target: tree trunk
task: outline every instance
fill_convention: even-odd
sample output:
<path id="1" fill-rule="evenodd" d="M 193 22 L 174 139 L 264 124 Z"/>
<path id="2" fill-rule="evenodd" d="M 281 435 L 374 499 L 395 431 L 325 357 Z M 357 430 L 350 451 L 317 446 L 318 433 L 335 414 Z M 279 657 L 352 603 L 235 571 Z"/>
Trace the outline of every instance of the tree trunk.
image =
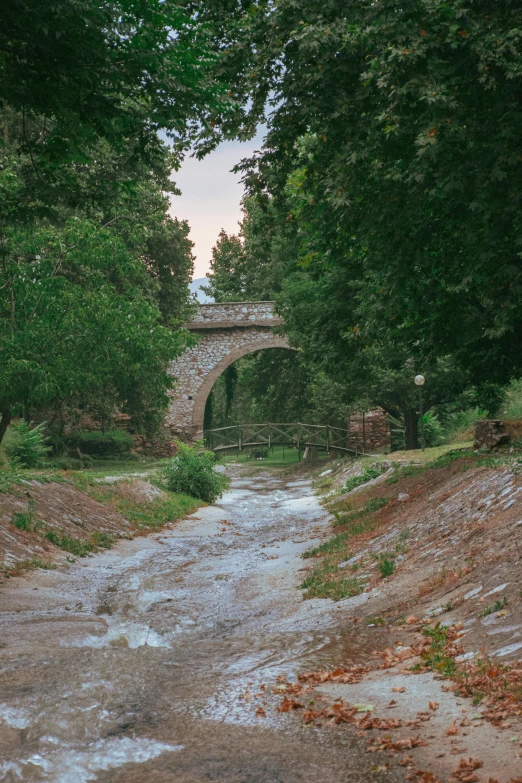
<path id="1" fill-rule="evenodd" d="M 418 425 L 419 421 L 418 412 L 412 408 L 403 412 L 405 427 L 405 450 L 419 449 L 418 434 Z"/>
<path id="2" fill-rule="evenodd" d="M 2 441 L 6 431 L 11 421 L 12 417 L 9 408 L 0 410 L 0 412 L 2 417 L 0 421 L 0 445 Z"/>

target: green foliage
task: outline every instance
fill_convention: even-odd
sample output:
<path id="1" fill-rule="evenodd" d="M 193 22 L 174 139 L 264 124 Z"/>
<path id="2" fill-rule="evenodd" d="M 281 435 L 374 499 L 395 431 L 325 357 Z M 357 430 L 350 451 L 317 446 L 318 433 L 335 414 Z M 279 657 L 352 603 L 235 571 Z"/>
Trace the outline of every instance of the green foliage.
<path id="1" fill-rule="evenodd" d="M 104 532 L 95 531 L 91 537 L 95 547 L 96 548 L 104 549 L 104 548 L 108 549 L 112 547 L 114 541 L 113 537 L 108 534 Z"/>
<path id="2" fill-rule="evenodd" d="M 2 207 L 0 238 L 0 317 L 4 328 L 0 332 L 0 438 L 20 405 L 25 410 L 48 408 L 92 413 L 104 426 L 116 406 L 131 415 L 138 431 L 153 433 L 162 417 L 170 382 L 165 366 L 186 346 L 186 335 L 172 330 L 186 319 L 193 258 L 188 224 L 169 217 L 169 195 L 178 193 L 170 176 L 191 144 L 199 155 L 213 147 L 224 131 L 223 122 L 236 127 L 234 106 L 225 84 L 211 72 L 219 57 L 211 52 L 211 30 L 193 13 L 175 0 L 153 0 L 144 4 L 82 0 L 59 0 L 51 5 L 33 0 L 6 0 L 2 9 L 0 80 L 0 199 Z"/>
<path id="3" fill-rule="evenodd" d="M 386 506 L 390 499 L 386 497 L 372 497 L 364 507 L 364 513 L 372 513 L 377 511 Z"/>
<path id="4" fill-rule="evenodd" d="M 29 532 L 33 530 L 33 514 L 29 511 L 27 512 L 16 512 L 12 514 L 10 522 L 19 530 L 25 531 Z"/>
<path id="5" fill-rule="evenodd" d="M 102 502 L 108 502 L 128 520 L 132 523 L 133 527 L 139 530 L 150 531 L 158 530 L 168 523 L 173 522 L 196 510 L 198 503 L 193 497 L 180 493 L 166 493 L 168 497 L 158 498 L 146 503 L 138 503 L 115 493 L 113 489 L 105 487 L 101 489 L 99 485 L 86 485 L 85 489 L 89 494 Z"/>
<path id="6" fill-rule="evenodd" d="M 498 599 L 492 604 L 485 608 L 479 615 L 480 617 L 484 617 L 494 613 L 500 611 L 507 605 L 508 601 L 506 595 L 502 599 Z"/>
<path id="7" fill-rule="evenodd" d="M 129 251 L 120 237 L 109 229 L 100 229 L 89 221 L 74 219 L 63 229 L 46 228 L 11 230 L 4 259 L 5 284 L 0 291 L 0 309 L 11 313 L 8 327 L 0 332 L 0 348 L 3 360 L 0 366 L 0 426 L 9 419 L 14 404 L 24 403 L 27 409 L 61 403 L 75 408 L 81 404 L 96 415 L 118 406 L 146 428 L 159 420 L 168 401 L 166 393 L 172 382 L 167 372 L 167 363 L 187 344 L 185 332 L 174 332 L 160 324 L 161 315 L 152 295 L 150 278 L 142 260 Z"/>
<path id="8" fill-rule="evenodd" d="M 520 265 L 522 144 L 518 130 L 522 99 L 522 9 L 511 0 L 464 2 L 460 0 L 412 0 L 398 11 L 396 2 L 362 3 L 357 0 L 329 0 L 325 2 L 282 0 L 274 5 L 257 2 L 224 7 L 218 4 L 196 3 L 204 19 L 215 26 L 215 44 L 228 52 L 220 67 L 234 85 L 233 94 L 240 99 L 246 125 L 266 119 L 268 133 L 262 151 L 242 166 L 249 188 L 276 218 L 264 235 L 267 253 L 279 261 L 276 247 L 295 242 L 296 254 L 286 254 L 281 306 L 292 340 L 338 380 L 351 382 L 346 397 L 363 396 L 405 416 L 408 449 L 416 444 L 418 409 L 411 380 L 418 371 L 427 377 L 425 410 L 455 398 L 464 388 L 481 387 L 492 411 L 491 387 L 521 375 L 522 306 Z"/>
<path id="9" fill-rule="evenodd" d="M 15 112 L 24 111 L 25 124 L 20 133 L 24 151 L 30 150 L 39 168 L 45 163 L 42 179 L 50 173 L 48 168 L 72 160 L 87 164 L 94 144 L 102 140 L 112 146 L 115 153 L 154 162 L 158 143 L 157 130 L 164 129 L 174 140 L 177 147 L 184 147 L 193 139 L 201 152 L 217 137 L 221 117 L 231 105 L 224 88 L 211 78 L 210 67 L 215 58 L 209 52 L 210 31 L 199 23 L 199 19 L 174 0 L 151 0 L 145 4 L 103 0 L 95 4 L 87 0 L 59 0 L 51 4 L 30 0 L 6 0 L 3 7 L 0 47 L 3 53 L 0 65 L 0 106 L 8 106 Z"/>
<path id="10" fill-rule="evenodd" d="M 78 431 L 69 436 L 66 441 L 70 448 L 79 448 L 80 452 L 89 455 L 97 457 L 127 457 L 133 447 L 134 441 L 132 436 L 129 432 L 120 429 L 116 429 L 105 432 L 97 431 Z"/>
<path id="11" fill-rule="evenodd" d="M 446 646 L 448 642 L 448 634 L 446 628 L 438 623 L 433 627 L 424 627 L 422 633 L 430 639 L 430 646 L 427 651 L 420 653 L 425 665 L 429 668 L 446 676 L 450 676 L 454 673 L 456 665 L 454 657 L 449 656 L 446 651 Z"/>
<path id="12" fill-rule="evenodd" d="M 24 468 L 34 468 L 39 466 L 44 461 L 48 454 L 50 448 L 46 445 L 47 439 L 44 434 L 44 430 L 46 426 L 45 422 L 31 428 L 24 419 L 12 424 L 8 432 L 3 445 L 6 454 L 12 462 Z"/>
<path id="13" fill-rule="evenodd" d="M 378 561 L 378 567 L 381 578 L 386 578 L 392 575 L 395 571 L 395 558 L 393 554 L 387 553 L 380 553 Z"/>
<path id="14" fill-rule="evenodd" d="M 364 468 L 360 475 L 353 476 L 348 478 L 344 486 L 343 491 L 348 492 L 380 476 L 388 469 L 386 465 L 377 465 Z"/>
<path id="15" fill-rule="evenodd" d="M 3 563 L 4 574 L 3 575 L 8 578 L 19 574 L 26 570 L 35 569 L 39 568 L 45 570 L 53 570 L 57 568 L 57 565 L 49 561 L 45 561 L 40 558 L 31 558 L 23 559 L 10 563 Z"/>
<path id="16" fill-rule="evenodd" d="M 347 542 L 351 536 L 351 533 L 344 532 L 329 539 L 316 547 L 311 548 L 305 551 L 301 556 L 305 559 L 310 558 L 325 554 L 342 551 L 345 549 Z M 349 559 L 351 553 L 346 553 L 346 557 Z"/>
<path id="17" fill-rule="evenodd" d="M 44 535 L 46 539 L 63 550 L 79 557 L 85 557 L 96 548 L 94 543 L 88 540 L 71 537 L 53 530 L 47 530 Z"/>
<path id="18" fill-rule="evenodd" d="M 82 459 L 69 457 L 59 457 L 54 459 L 49 463 L 51 467 L 58 470 L 69 471 L 77 471 L 81 470 L 87 466 L 85 458 Z"/>
<path id="19" fill-rule="evenodd" d="M 511 381 L 506 390 L 504 399 L 499 407 L 498 414 L 500 418 L 509 419 L 518 419 L 522 418 L 522 380 Z"/>
<path id="20" fill-rule="evenodd" d="M 306 577 L 298 588 L 306 591 L 304 598 L 330 598 L 335 601 L 358 595 L 362 592 L 363 586 L 361 582 L 353 577 L 347 577 L 340 579 L 333 578 L 338 570 L 336 564 L 326 562 L 319 565 Z"/>
<path id="21" fill-rule="evenodd" d="M 173 492 L 186 494 L 212 504 L 221 496 L 228 483 L 226 477 L 214 470 L 216 459 L 214 453 L 203 449 L 202 443 L 193 447 L 178 441 L 179 450 L 176 456 L 168 462 L 162 474 L 163 481 L 168 489 Z"/>

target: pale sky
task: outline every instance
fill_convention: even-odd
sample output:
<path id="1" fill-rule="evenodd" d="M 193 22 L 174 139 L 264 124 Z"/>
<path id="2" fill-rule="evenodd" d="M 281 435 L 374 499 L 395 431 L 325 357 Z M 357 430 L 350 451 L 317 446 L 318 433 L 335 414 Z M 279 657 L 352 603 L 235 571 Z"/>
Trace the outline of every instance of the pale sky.
<path id="1" fill-rule="evenodd" d="M 172 196 L 171 215 L 188 221 L 191 228 L 190 238 L 195 243 L 194 252 L 196 257 L 194 279 L 207 275 L 210 267 L 211 251 L 222 227 L 229 233 L 238 233 L 238 222 L 241 218 L 240 202 L 243 195 L 243 187 L 240 181 L 241 175 L 231 173 L 231 169 L 243 158 L 248 157 L 256 150 L 260 149 L 262 142 L 262 130 L 256 137 L 248 142 L 231 141 L 222 143 L 216 150 L 201 161 L 191 158 L 187 158 L 178 172 L 174 172 L 172 177 L 183 195 L 177 197 Z"/>

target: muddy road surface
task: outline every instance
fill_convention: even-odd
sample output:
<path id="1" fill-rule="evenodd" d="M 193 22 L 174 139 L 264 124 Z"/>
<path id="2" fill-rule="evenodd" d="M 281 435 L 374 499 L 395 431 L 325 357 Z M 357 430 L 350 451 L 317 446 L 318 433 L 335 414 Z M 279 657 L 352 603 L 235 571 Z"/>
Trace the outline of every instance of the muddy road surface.
<path id="1" fill-rule="evenodd" d="M 369 640 L 342 619 L 343 612 L 331 601 L 303 601 L 297 586 L 302 578 L 302 553 L 329 523 L 306 480 L 287 480 L 270 473 L 253 477 L 237 477 L 219 504 L 202 510 L 159 534 L 121 542 L 111 551 L 79 561 L 66 570 L 41 572 L 14 580 L 0 592 L 0 780 L 10 781 L 189 783 L 334 783 L 395 780 L 392 772 L 375 772 L 376 754 L 366 755 L 364 743 L 350 727 L 305 727 L 300 716 L 276 711 L 281 699 L 273 690 L 278 674 L 294 679 L 297 672 L 361 659 Z"/>

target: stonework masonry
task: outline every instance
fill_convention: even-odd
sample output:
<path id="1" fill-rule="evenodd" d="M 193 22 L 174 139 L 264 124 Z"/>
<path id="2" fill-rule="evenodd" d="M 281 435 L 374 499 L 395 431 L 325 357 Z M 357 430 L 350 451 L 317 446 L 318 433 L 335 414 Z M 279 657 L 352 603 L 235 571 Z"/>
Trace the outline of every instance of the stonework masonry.
<path id="1" fill-rule="evenodd" d="M 185 440 L 194 440 L 202 437 L 205 406 L 209 394 L 216 380 L 228 366 L 243 356 L 267 348 L 290 348 L 287 338 L 272 331 L 273 327 L 281 325 L 283 321 L 274 311 L 272 302 L 243 302 L 200 305 L 192 320 L 184 326 L 198 336 L 198 343 L 186 351 L 170 365 L 169 371 L 176 379 L 166 420 L 173 436 Z"/>
<path id="2" fill-rule="evenodd" d="M 375 452 L 386 452 L 390 450 L 391 446 L 391 431 L 388 414 L 382 409 L 379 408 L 363 413 L 352 414 L 349 419 L 349 444 L 352 449 L 363 450 L 368 453 Z"/>

